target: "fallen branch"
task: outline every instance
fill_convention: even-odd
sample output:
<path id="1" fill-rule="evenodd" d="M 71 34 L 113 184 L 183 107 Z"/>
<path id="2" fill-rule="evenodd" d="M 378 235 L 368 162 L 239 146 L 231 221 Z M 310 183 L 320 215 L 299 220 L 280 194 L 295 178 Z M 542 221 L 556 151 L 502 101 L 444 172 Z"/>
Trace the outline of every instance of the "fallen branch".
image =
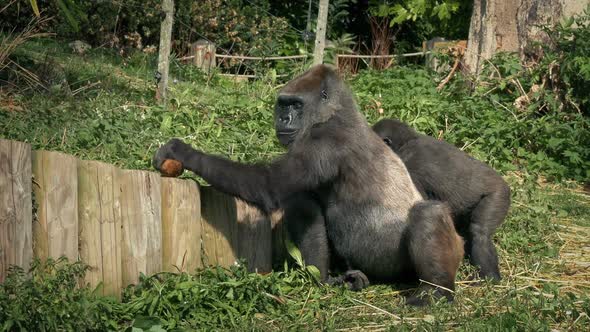
<path id="1" fill-rule="evenodd" d="M 440 91 L 450 80 L 454 75 L 459 65 L 461 58 L 459 57 L 457 57 L 451 70 L 447 76 L 441 82 L 437 87 L 437 91 Z"/>

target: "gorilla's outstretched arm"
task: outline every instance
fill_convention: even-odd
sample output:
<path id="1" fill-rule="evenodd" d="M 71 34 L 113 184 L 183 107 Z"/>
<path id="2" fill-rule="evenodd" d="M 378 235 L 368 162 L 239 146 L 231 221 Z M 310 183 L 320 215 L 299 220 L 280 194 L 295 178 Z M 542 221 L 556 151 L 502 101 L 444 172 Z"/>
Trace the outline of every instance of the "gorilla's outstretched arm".
<path id="1" fill-rule="evenodd" d="M 328 151 L 322 145 L 302 151 L 295 146 L 285 155 L 280 159 L 268 165 L 256 164 L 242 164 L 225 158 L 204 153 L 177 139 L 172 139 L 158 150 L 153 161 L 154 167 L 159 169 L 166 158 L 180 161 L 184 167 L 198 175 L 215 188 L 230 195 L 236 196 L 259 207 L 266 212 L 274 210 L 280 207 L 280 202 L 295 193 L 316 188 L 320 183 L 332 180 L 337 174 L 337 151 Z"/>

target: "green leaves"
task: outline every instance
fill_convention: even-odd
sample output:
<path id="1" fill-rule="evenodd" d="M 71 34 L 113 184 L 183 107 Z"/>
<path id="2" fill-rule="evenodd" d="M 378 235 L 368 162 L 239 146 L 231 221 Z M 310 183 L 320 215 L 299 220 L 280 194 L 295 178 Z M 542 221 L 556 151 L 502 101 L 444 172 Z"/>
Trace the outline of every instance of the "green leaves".
<path id="1" fill-rule="evenodd" d="M 35 16 L 39 18 L 40 16 L 40 12 L 38 6 L 38 4 L 36 0 L 30 0 L 30 4 L 34 14 L 35 14 Z"/>
<path id="2" fill-rule="evenodd" d="M 156 317 L 142 316 L 140 315 L 135 318 L 132 326 L 127 329 L 127 331 L 134 332 L 166 332 L 166 330 L 162 328 L 162 325 L 160 319 Z"/>
<path id="3" fill-rule="evenodd" d="M 300 251 L 295 245 L 289 238 L 285 238 L 285 243 L 287 250 L 289 254 L 295 261 L 299 267 L 304 267 L 305 265 Z"/>
<path id="4" fill-rule="evenodd" d="M 373 15 L 383 17 L 391 17 L 390 27 L 396 24 L 400 24 L 406 21 L 414 21 L 428 17 L 435 16 L 441 21 L 446 21 L 450 19 L 452 14 L 459 10 L 460 4 L 459 0 L 413 0 L 391 1 L 378 1 L 374 0 L 370 2 L 370 11 Z"/>
<path id="5" fill-rule="evenodd" d="M 288 252 L 291 257 L 295 260 L 296 264 L 306 272 L 307 276 L 311 277 L 316 283 L 319 283 L 321 279 L 321 274 L 318 268 L 312 265 L 306 265 L 303 259 L 302 255 L 300 251 L 291 240 L 287 237 L 285 240 L 285 244 Z"/>
<path id="6" fill-rule="evenodd" d="M 581 114 L 551 111 L 540 115 L 539 109 L 546 101 L 556 103 L 559 99 L 552 96 L 544 97 L 543 103 L 537 105 L 531 104 L 527 110 L 515 109 L 514 102 L 523 86 L 528 90 L 532 84 L 531 78 L 523 75 L 523 69 L 517 57 L 509 54 L 499 54 L 488 65 L 474 94 L 470 95 L 460 80 L 447 86 L 441 93 L 435 91 L 437 76 L 421 68 L 400 67 L 380 72 L 366 71 L 359 74 L 352 83 L 360 105 L 370 123 L 374 123 L 384 117 L 393 117 L 409 123 L 418 130 L 431 136 L 443 138 L 500 171 L 525 170 L 558 179 L 571 178 L 579 180 L 588 179 L 590 165 L 590 120 Z"/>
<path id="7" fill-rule="evenodd" d="M 118 322 L 119 318 L 107 319 L 120 308 L 114 298 L 100 297 L 95 295 L 93 291 L 87 288 L 79 288 L 78 284 L 89 267 L 80 262 L 70 263 L 64 258 L 56 260 L 50 259 L 43 263 L 37 259 L 32 263 L 29 277 L 22 268 L 11 267 L 9 274 L 0 288 L 0 331 L 23 330 L 38 331 L 61 330 L 106 330 L 113 328 L 113 320 Z"/>

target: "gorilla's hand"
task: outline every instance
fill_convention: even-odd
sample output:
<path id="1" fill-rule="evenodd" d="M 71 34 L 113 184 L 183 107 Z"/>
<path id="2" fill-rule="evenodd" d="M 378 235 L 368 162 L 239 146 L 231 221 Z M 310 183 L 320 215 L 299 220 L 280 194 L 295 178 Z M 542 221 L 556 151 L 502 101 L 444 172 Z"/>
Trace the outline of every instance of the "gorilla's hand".
<path id="1" fill-rule="evenodd" d="M 360 270 L 348 270 L 343 274 L 336 277 L 329 277 L 327 283 L 327 284 L 332 285 L 340 285 L 344 284 L 349 289 L 355 291 L 359 291 L 369 286 L 370 284 L 368 277 Z"/>
<path id="2" fill-rule="evenodd" d="M 153 157 L 152 164 L 154 168 L 161 171 L 161 167 L 165 160 L 170 159 L 176 160 L 184 164 L 186 163 L 187 159 L 190 155 L 190 152 L 192 149 L 190 145 L 185 143 L 179 139 L 175 138 L 169 141 L 158 149 Z"/>

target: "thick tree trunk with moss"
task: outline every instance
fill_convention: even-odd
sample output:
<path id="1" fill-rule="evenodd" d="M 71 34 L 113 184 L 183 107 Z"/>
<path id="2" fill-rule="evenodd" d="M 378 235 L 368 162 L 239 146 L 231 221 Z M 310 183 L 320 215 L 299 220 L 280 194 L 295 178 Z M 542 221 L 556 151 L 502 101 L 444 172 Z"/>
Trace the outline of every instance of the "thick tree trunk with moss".
<path id="1" fill-rule="evenodd" d="M 532 41 L 542 41 L 546 37 L 538 25 L 557 24 L 562 18 L 581 13 L 590 3 L 590 0 L 475 0 L 468 39 L 468 47 L 465 57 L 465 62 L 471 73 L 478 73 L 485 59 L 491 58 L 498 51 L 517 52 L 523 60 L 535 52 Z"/>

